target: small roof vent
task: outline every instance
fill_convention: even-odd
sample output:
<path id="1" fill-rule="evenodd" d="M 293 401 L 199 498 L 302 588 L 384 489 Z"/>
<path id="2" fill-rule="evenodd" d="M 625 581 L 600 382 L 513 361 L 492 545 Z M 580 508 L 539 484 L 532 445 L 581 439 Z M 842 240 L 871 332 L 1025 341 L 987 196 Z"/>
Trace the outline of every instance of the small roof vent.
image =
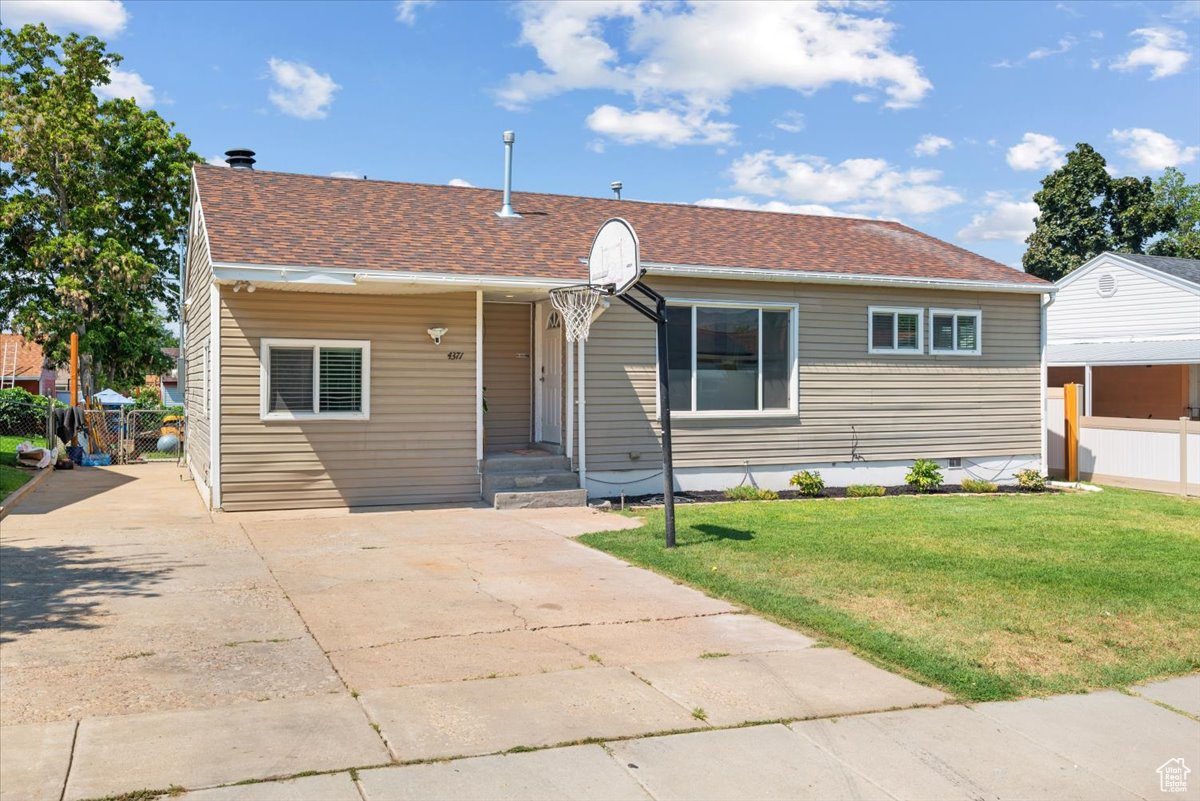
<path id="1" fill-rule="evenodd" d="M 1098 278 L 1097 283 L 1097 294 L 1101 297 L 1107 298 L 1113 296 L 1117 290 L 1117 282 L 1115 276 L 1110 273 L 1105 273 Z"/>
<path id="2" fill-rule="evenodd" d="M 253 166 L 256 162 L 255 155 L 255 151 L 248 149 L 242 148 L 240 149 L 230 149 L 225 152 L 226 158 L 226 162 L 231 168 L 240 169 L 253 169 Z"/>

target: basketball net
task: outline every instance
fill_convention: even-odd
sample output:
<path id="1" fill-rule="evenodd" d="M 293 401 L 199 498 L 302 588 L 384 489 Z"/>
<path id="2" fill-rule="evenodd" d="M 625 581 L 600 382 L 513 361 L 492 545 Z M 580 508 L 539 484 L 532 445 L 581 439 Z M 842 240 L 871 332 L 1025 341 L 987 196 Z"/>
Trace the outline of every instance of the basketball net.
<path id="1" fill-rule="evenodd" d="M 584 284 L 575 286 L 553 289 L 549 292 L 551 303 L 564 319 L 565 337 L 568 342 L 574 342 L 581 339 L 586 342 L 594 312 L 604 291 L 590 284 Z"/>

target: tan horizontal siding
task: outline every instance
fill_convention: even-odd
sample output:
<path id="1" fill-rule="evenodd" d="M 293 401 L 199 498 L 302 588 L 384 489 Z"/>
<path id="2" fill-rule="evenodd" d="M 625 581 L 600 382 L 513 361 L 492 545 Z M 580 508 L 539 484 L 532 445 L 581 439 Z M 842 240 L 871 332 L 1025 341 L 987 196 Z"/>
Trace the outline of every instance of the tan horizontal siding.
<path id="1" fill-rule="evenodd" d="M 531 440 L 532 381 L 531 304 L 484 303 L 484 343 L 483 384 L 486 389 L 488 409 L 484 416 L 487 449 L 501 450 L 527 446 Z"/>
<path id="2" fill-rule="evenodd" d="M 185 434 L 187 457 L 194 472 L 205 481 L 209 481 L 210 459 L 210 420 L 205 404 L 210 378 L 204 371 L 205 361 L 204 352 L 211 344 L 211 315 L 210 290 L 212 274 L 205 230 L 201 224 L 198 229 L 198 234 L 189 240 L 186 254 L 184 299 L 189 301 L 185 307 L 184 368 L 184 401 L 187 417 Z M 193 214 L 198 213 L 193 195 Z M 202 491 L 206 498 L 209 490 L 206 486 Z"/>
<path id="3" fill-rule="evenodd" d="M 1039 384 L 1039 297 L 1027 295 L 670 279 L 652 277 L 648 282 L 670 299 L 797 303 L 799 311 L 799 414 L 768 418 L 673 418 L 676 466 L 767 464 L 1035 453 L 1040 449 Z M 655 333 L 653 324 L 618 301 L 592 325 L 587 347 L 587 459 L 589 470 L 644 469 L 646 462 L 661 459 L 656 407 Z M 868 306 L 981 309 L 981 356 L 876 356 L 867 353 Z M 929 340 L 927 311 L 924 338 Z"/>
<path id="4" fill-rule="evenodd" d="M 467 501 L 479 499 L 478 465 L 475 456 L 475 297 L 473 293 L 409 296 L 319 294 L 260 290 L 252 294 L 222 291 L 222 506 L 229 511 Z M 260 339 L 277 338 L 370 340 L 371 344 L 370 420 L 264 421 L 260 419 Z M 436 325 L 450 329 L 440 347 L 433 344 L 425 330 Z M 450 360 L 448 353 L 462 351 L 462 359 Z"/>

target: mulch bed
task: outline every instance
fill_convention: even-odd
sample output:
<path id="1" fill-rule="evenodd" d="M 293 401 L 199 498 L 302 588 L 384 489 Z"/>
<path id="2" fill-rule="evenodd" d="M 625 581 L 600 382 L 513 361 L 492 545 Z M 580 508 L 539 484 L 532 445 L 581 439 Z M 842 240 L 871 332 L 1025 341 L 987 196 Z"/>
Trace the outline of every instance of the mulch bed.
<path id="1" fill-rule="evenodd" d="M 919 493 L 909 485 L 885 486 L 885 497 L 907 495 L 998 494 L 1034 494 L 1015 485 L 1000 485 L 995 493 L 971 493 L 963 490 L 961 486 L 956 484 L 945 484 L 937 491 L 930 493 Z M 675 493 L 676 504 L 697 503 L 731 503 L 738 502 L 725 497 L 724 491 L 693 491 Z M 804 495 L 797 490 L 783 490 L 778 493 L 780 500 L 810 500 L 826 498 L 848 498 L 846 487 L 827 487 L 820 495 L 815 497 Z M 625 508 L 648 508 L 663 505 L 662 493 L 637 496 L 625 496 L 624 500 Z M 619 507 L 621 502 L 620 496 L 612 496 L 606 498 L 594 499 L 592 503 L 608 501 L 615 507 Z M 1047 487 L 1043 492 L 1060 492 L 1060 490 Z"/>

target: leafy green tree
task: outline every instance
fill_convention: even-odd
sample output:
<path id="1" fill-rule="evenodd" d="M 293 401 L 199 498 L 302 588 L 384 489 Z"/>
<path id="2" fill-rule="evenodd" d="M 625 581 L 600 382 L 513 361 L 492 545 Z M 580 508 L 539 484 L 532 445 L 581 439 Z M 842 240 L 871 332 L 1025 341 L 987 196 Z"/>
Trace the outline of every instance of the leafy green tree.
<path id="1" fill-rule="evenodd" d="M 1175 227 L 1150 246 L 1150 254 L 1195 259 L 1200 259 L 1200 183 L 1187 184 L 1185 173 L 1171 166 L 1154 183 L 1155 198 L 1160 204 L 1173 210 L 1176 221 Z"/>
<path id="2" fill-rule="evenodd" d="M 160 349 L 169 342 L 161 310 L 175 304 L 176 244 L 186 223 L 190 168 L 198 159 L 185 136 L 172 132 L 173 125 L 128 99 L 99 100 L 96 89 L 110 82 L 110 72 L 122 59 L 96 37 L 55 36 L 43 25 L 26 25 L 21 30 L 0 29 L 0 224 L 0 323 L 42 344 L 49 365 L 66 361 L 71 333 L 79 333 L 83 386 L 93 388 L 92 378 L 120 384 L 140 383 L 142 376 L 171 369 Z"/>
<path id="3" fill-rule="evenodd" d="M 1142 253 L 1147 242 L 1159 234 L 1173 229 L 1176 223 L 1174 209 L 1159 202 L 1149 178 L 1111 178 L 1107 172 L 1105 159 L 1087 143 L 1080 143 L 1067 156 L 1067 164 L 1042 179 L 1042 189 L 1033 196 L 1039 210 L 1034 232 L 1026 240 L 1028 248 L 1023 257 L 1025 271 L 1051 281 L 1058 280 L 1103 251 Z"/>

